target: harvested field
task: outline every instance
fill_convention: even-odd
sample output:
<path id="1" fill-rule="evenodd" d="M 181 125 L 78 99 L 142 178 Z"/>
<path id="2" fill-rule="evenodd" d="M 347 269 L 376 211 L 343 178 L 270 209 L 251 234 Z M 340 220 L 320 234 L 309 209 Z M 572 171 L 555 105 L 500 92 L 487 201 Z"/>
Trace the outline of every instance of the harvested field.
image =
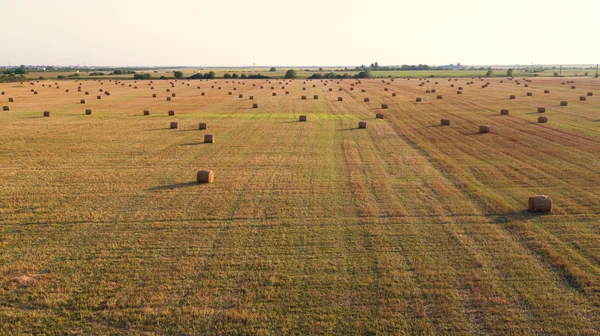
<path id="1" fill-rule="evenodd" d="M 388 81 L 361 79 L 360 88 L 368 91 L 371 104 L 364 104 L 365 93 L 350 90 L 351 80 L 340 81 L 333 92 L 316 80 L 304 92 L 301 80 L 286 84 L 289 95 L 258 88 L 271 85 L 265 80 L 208 83 L 190 80 L 192 86 L 178 85 L 175 100 L 153 99 L 148 81 L 138 81 L 137 88 L 104 82 L 111 95 L 85 102 L 94 115 L 82 114 L 83 91 L 98 92 L 103 84 L 93 81 L 59 81 L 57 85 L 71 92 L 35 85 L 40 95 L 32 95 L 28 84 L 0 84 L 0 90 L 14 98 L 9 111 L 0 111 L 0 248 L 0 330 L 7 334 L 472 334 L 600 334 L 600 164 L 600 82 L 578 77 L 576 90 L 560 83 L 571 78 L 532 78 L 528 88 L 492 77 L 486 90 L 458 78 L 463 94 L 446 85 L 435 86 L 443 101 L 429 95 L 417 104 L 416 97 L 423 94 L 418 79 Z M 552 200 L 551 213 L 529 213 L 529 196 L 548 195 Z M 214 183 L 197 183 L 198 170 L 214 170 Z M 206 123 L 218 141 L 206 144 L 198 122 Z M 258 105 L 228 94 L 236 85 L 238 94 L 253 96 Z M 155 92 L 163 92 L 172 86 L 166 81 L 154 81 Z M 545 106 L 549 122 L 537 123 L 539 106 Z M 479 125 L 489 125 L 492 133 L 478 134 Z M 440 119 L 451 119 L 451 127 L 441 127 Z M 375 119 L 385 103 L 385 119 Z M 357 129 L 359 121 L 368 121 L 367 129 Z M 52 118 L 43 118 L 43 111 L 52 111 Z M 204 97 L 195 86 L 200 85 L 207 93 Z M 302 94 L 320 98 L 302 100 Z M 304 115 L 310 122 L 297 122 Z M 176 121 L 178 129 L 168 129 Z"/>

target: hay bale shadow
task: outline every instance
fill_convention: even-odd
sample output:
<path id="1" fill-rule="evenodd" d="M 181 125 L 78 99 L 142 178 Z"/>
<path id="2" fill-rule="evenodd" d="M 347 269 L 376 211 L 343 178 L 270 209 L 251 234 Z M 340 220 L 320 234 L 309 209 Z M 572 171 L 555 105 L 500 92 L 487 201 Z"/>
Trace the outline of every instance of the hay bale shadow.
<path id="1" fill-rule="evenodd" d="M 196 182 L 186 182 L 182 183 L 179 183 L 168 185 L 157 186 L 150 188 L 147 189 L 147 191 L 157 191 L 168 190 L 172 190 L 180 188 L 190 187 L 199 184 Z"/>
<path id="2" fill-rule="evenodd" d="M 551 214 L 543 212 L 537 213 L 533 213 L 526 209 L 522 210 L 508 213 L 501 214 L 497 214 L 492 216 L 491 221 L 494 224 L 500 224 L 509 223 L 515 220 L 527 221 L 544 216 Z"/>

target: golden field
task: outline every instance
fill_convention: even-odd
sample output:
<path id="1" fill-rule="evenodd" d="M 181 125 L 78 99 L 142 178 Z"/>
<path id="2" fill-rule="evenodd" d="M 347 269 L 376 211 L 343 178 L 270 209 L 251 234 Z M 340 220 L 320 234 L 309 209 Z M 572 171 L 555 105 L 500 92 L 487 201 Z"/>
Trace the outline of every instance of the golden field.
<path id="1" fill-rule="evenodd" d="M 357 80 L 257 80 L 167 81 L 48 81 L 0 84 L 0 106 L 11 106 L 0 113 L 0 334 L 423 334 L 600 334 L 600 80 L 588 78 L 530 78 L 496 78 Z M 532 214 L 526 211 L 529 196 L 549 195 L 554 203 L 551 214 Z M 196 184 L 198 169 L 214 170 L 215 183 Z M 216 136 L 213 144 L 202 143 L 205 132 Z M 482 124 L 492 128 L 489 134 L 477 133 Z M 451 119 L 451 126 L 439 126 L 441 118 Z M 548 123 L 536 123 L 539 115 L 548 116 Z M 178 121 L 180 129 L 168 129 L 171 121 Z M 358 121 L 367 121 L 367 129 L 357 129 Z M 197 130 L 201 121 L 209 125 L 206 131 Z M 298 122 L 299 115 L 307 115 L 307 122 Z M 386 119 L 375 119 L 375 113 L 383 113 Z"/>

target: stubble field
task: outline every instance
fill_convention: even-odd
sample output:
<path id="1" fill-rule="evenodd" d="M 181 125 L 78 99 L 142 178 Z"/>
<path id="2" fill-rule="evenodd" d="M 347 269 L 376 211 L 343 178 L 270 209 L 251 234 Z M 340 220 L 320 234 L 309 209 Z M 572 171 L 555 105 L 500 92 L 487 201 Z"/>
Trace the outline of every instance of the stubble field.
<path id="1" fill-rule="evenodd" d="M 0 114 L 0 334 L 38 333 L 55 334 L 489 334 L 599 334 L 600 326 L 600 81 L 588 78 L 475 79 L 445 79 L 309 81 L 258 80 L 168 81 L 72 81 L 0 84 L 0 106 L 11 106 Z M 551 214 L 532 215 L 526 211 L 528 196 L 546 194 L 554 200 Z M 215 171 L 214 184 L 196 184 L 194 174 L 201 168 Z M 216 136 L 213 144 L 202 143 L 205 132 Z M 490 125 L 491 134 L 478 134 L 479 125 Z M 536 123 L 540 114 L 549 117 L 547 124 Z M 451 126 L 439 126 L 441 118 L 451 119 Z M 180 129 L 168 129 L 171 121 L 178 121 Z M 357 129 L 358 121 L 367 121 L 367 129 Z M 200 121 L 208 124 L 207 131 L 197 130 Z M 299 115 L 307 115 L 308 122 L 298 122 Z M 386 119 L 375 119 L 375 113 L 383 113 Z"/>

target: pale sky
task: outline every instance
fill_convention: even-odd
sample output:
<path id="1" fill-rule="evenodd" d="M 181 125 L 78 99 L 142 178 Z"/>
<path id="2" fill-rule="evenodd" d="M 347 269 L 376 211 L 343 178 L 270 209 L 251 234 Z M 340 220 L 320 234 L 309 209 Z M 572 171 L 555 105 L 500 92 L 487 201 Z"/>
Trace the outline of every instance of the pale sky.
<path id="1" fill-rule="evenodd" d="M 264 65 L 357 65 L 378 62 L 382 65 L 417 64 L 441 65 L 453 63 L 472 64 L 594 64 L 600 61 L 600 44 L 597 39 L 600 32 L 600 0 L 395 0 L 311 0 L 299 1 L 265 0 L 244 1 L 142 0 L 0 0 L 0 32 L 2 39 L 0 51 L 0 65 L 12 64 L 150 66 L 231 66 Z"/>

